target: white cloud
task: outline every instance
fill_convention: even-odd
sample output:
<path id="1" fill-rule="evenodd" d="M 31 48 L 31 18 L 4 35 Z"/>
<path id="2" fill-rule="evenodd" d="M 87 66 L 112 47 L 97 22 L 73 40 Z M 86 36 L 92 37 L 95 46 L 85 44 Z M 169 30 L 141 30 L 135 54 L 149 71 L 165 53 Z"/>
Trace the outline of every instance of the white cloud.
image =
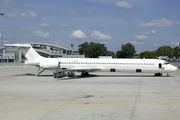
<path id="1" fill-rule="evenodd" d="M 7 14 L 6 17 L 12 19 L 16 18 L 17 17 L 13 14 Z"/>
<path id="2" fill-rule="evenodd" d="M 57 41 L 54 41 L 54 44 L 62 46 L 67 46 L 68 44 L 64 42 L 66 41 L 61 40 Z"/>
<path id="3" fill-rule="evenodd" d="M 90 16 L 92 13 L 92 11 L 88 9 L 86 9 L 85 15 L 88 16 Z"/>
<path id="4" fill-rule="evenodd" d="M 150 22 L 146 23 L 142 23 L 137 26 L 140 28 L 143 27 L 141 28 L 154 27 L 165 27 L 179 25 L 180 24 L 179 21 L 170 21 L 164 18 L 163 18 L 159 20 L 153 20 Z"/>
<path id="5" fill-rule="evenodd" d="M 144 42 L 132 41 L 129 43 L 136 44 L 143 44 Z"/>
<path id="6" fill-rule="evenodd" d="M 177 42 L 171 42 L 171 45 L 174 45 L 179 46 L 179 43 Z"/>
<path id="7" fill-rule="evenodd" d="M 70 26 L 66 24 L 62 24 L 58 26 L 61 27 L 65 27 L 65 28 Z"/>
<path id="8" fill-rule="evenodd" d="M 1 2 L 1 6 L 8 5 L 8 4 L 12 4 L 12 1 L 8 0 L 2 0 Z"/>
<path id="9" fill-rule="evenodd" d="M 7 35 L 9 36 L 7 37 L 12 38 L 12 35 L 10 34 Z"/>
<path id="10" fill-rule="evenodd" d="M 1 32 L 0 34 L 0 39 L 1 37 Z M 3 37 L 4 38 L 5 38 L 4 34 Z"/>
<path id="11" fill-rule="evenodd" d="M 5 44 L 9 43 L 9 41 L 5 40 L 3 40 L 4 45 Z"/>
<path id="12" fill-rule="evenodd" d="M 133 8 L 134 6 L 125 1 L 118 1 L 120 2 L 116 2 L 115 5 L 115 6 L 119 7 L 128 8 Z"/>
<path id="13" fill-rule="evenodd" d="M 69 36 L 70 38 L 75 39 L 86 39 L 87 37 L 81 30 L 77 30 L 75 31 L 71 34 Z"/>
<path id="14" fill-rule="evenodd" d="M 100 33 L 100 32 L 95 30 L 95 32 L 94 30 L 92 34 L 91 32 L 91 37 L 96 40 L 109 40 L 113 38 L 109 35 Z"/>
<path id="15" fill-rule="evenodd" d="M 172 35 L 175 36 L 180 36 L 180 32 L 173 32 Z"/>
<path id="16" fill-rule="evenodd" d="M 136 40 L 140 40 L 140 41 L 148 39 L 146 38 L 148 37 L 142 34 L 140 35 L 135 35 L 133 38 Z"/>
<path id="17" fill-rule="evenodd" d="M 34 11 L 27 11 L 29 12 L 25 12 L 20 15 L 23 17 L 27 17 L 25 18 L 36 20 L 38 16 Z"/>
<path id="18" fill-rule="evenodd" d="M 41 31 L 36 31 L 32 33 L 33 36 L 46 39 L 50 38 L 50 33 L 46 32 L 48 33 L 44 33 Z"/>
<path id="19" fill-rule="evenodd" d="M 159 47 L 163 45 L 155 44 L 153 45 L 157 47 Z"/>
<path id="20" fill-rule="evenodd" d="M 151 33 L 149 32 L 144 33 L 147 35 L 151 35 Z"/>
<path id="21" fill-rule="evenodd" d="M 173 19 L 177 19 L 177 16 L 173 15 L 170 17 Z"/>
<path id="22" fill-rule="evenodd" d="M 154 30 L 151 30 L 151 34 L 156 34 L 158 33 Z"/>
<path id="23" fill-rule="evenodd" d="M 59 9 L 60 11 L 64 11 L 69 14 L 75 16 L 79 15 L 78 14 L 74 9 L 75 8 L 69 7 L 65 8 L 61 7 Z"/>
<path id="24" fill-rule="evenodd" d="M 156 35 L 158 33 L 154 30 L 151 30 L 151 32 L 146 32 L 146 35 Z"/>
<path id="25" fill-rule="evenodd" d="M 5 37 L 3 34 L 3 43 L 8 43 L 8 41 L 4 39 Z M 1 37 L 1 32 L 0 34 L 0 39 Z"/>
<path id="26" fill-rule="evenodd" d="M 43 23 L 39 26 L 43 27 L 48 28 L 52 27 L 52 25 L 45 23 Z"/>
<path id="27" fill-rule="evenodd" d="M 133 44 L 143 44 L 146 39 L 148 38 L 147 35 L 153 35 L 158 33 L 154 30 L 151 30 L 151 32 L 146 32 L 144 36 L 144 34 L 138 34 L 134 35 L 133 39 L 135 40 L 130 42 Z"/>
<path id="28" fill-rule="evenodd" d="M 63 11 L 70 15 L 74 16 L 87 17 L 91 16 L 92 12 L 92 11 L 88 9 L 84 10 L 80 10 L 80 11 L 75 9 L 72 7 L 59 7 L 59 10 L 62 11 Z"/>

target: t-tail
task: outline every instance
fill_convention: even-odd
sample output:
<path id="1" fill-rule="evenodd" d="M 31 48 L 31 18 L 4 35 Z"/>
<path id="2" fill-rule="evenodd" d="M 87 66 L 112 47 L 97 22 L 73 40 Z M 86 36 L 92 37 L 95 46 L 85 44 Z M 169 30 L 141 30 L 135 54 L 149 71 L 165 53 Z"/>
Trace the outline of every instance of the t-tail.
<path id="1" fill-rule="evenodd" d="M 11 46 L 20 48 L 20 49 L 25 56 L 27 60 L 26 59 L 25 64 L 34 65 L 36 65 L 44 59 L 44 57 L 40 56 L 32 47 L 30 44 L 5 44 L 5 46 Z"/>

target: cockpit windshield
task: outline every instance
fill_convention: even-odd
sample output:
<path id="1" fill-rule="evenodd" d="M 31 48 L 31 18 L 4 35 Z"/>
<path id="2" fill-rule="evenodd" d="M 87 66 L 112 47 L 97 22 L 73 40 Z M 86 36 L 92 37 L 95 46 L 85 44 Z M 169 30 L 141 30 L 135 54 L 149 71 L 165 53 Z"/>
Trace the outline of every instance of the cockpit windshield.
<path id="1" fill-rule="evenodd" d="M 164 64 L 166 65 L 169 64 L 168 60 L 167 62 L 166 60 Z"/>

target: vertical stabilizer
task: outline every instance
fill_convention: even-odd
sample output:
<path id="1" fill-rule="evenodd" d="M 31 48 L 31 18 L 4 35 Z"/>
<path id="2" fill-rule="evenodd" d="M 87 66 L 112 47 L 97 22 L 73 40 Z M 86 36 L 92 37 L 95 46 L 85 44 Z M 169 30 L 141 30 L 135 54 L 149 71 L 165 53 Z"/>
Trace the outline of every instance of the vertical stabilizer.
<path id="1" fill-rule="evenodd" d="M 38 54 L 32 47 L 30 44 L 5 44 L 5 46 L 14 46 L 20 48 L 20 49 L 25 56 L 27 60 L 33 60 L 43 58 L 43 57 Z"/>

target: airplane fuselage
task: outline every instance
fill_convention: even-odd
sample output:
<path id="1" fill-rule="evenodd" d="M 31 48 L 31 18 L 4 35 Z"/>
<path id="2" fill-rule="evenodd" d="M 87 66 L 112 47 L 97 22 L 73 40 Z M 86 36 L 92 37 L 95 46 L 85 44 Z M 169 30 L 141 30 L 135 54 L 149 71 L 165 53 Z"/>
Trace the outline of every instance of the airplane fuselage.
<path id="1" fill-rule="evenodd" d="M 26 64 L 37 65 L 38 63 L 40 67 L 47 69 L 67 70 L 72 70 L 80 72 L 100 71 L 107 72 L 136 72 L 141 73 L 139 72 L 145 73 L 143 72 L 156 73 L 166 73 L 171 72 L 177 70 L 177 68 L 171 65 L 166 63 L 164 60 L 150 59 L 111 59 L 87 58 L 45 58 L 40 60 L 38 60 L 35 62 L 31 63 L 27 61 L 26 60 Z"/>
<path id="2" fill-rule="evenodd" d="M 162 75 L 162 73 L 169 73 L 177 70 L 178 69 L 174 66 L 169 64 L 163 60 L 153 59 L 109 59 L 89 58 L 45 58 L 41 56 L 34 50 L 30 44 L 7 44 L 4 46 L 16 46 L 21 49 L 27 60 L 26 62 L 25 60 L 25 64 L 37 66 L 37 67 L 42 68 L 36 75 L 38 75 L 41 73 L 45 70 L 64 71 L 70 71 L 68 72 L 75 71 L 82 72 L 81 76 L 88 76 L 89 72 L 95 71 L 112 72 L 129 72 L 146 73 L 144 72 L 151 73 L 155 73 L 155 75 Z"/>

